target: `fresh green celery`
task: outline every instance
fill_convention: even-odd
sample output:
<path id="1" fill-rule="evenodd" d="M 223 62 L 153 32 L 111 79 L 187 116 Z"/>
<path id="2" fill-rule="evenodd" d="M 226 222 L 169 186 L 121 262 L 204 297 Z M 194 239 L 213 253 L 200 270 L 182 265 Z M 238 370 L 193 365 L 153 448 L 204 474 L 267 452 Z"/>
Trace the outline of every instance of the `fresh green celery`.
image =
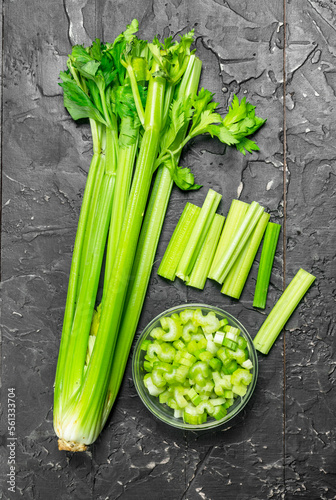
<path id="1" fill-rule="evenodd" d="M 190 203 L 187 203 L 176 226 L 168 245 L 157 272 L 161 276 L 174 282 L 177 267 L 189 239 L 194 226 L 201 210 L 198 206 Z"/>
<path id="2" fill-rule="evenodd" d="M 266 229 L 262 250 L 260 260 L 257 279 L 253 302 L 253 306 L 258 308 L 265 309 L 271 273 L 274 259 L 281 226 L 280 224 L 269 222 Z"/>
<path id="3" fill-rule="evenodd" d="M 171 321 L 182 323 L 186 326 L 192 319 L 190 312 L 197 317 L 197 323 L 202 323 L 199 341 L 192 340 L 186 345 L 178 339 L 165 342 L 165 351 L 170 346 L 176 353 L 167 363 L 154 357 L 160 355 L 162 343 L 159 334 L 160 327 L 153 328 L 145 342 L 150 338 L 154 339 L 147 343 L 142 342 L 142 348 L 147 352 L 144 357 L 143 367 L 147 373 L 144 377 L 144 384 L 149 394 L 158 398 L 160 403 L 178 411 L 175 418 L 183 418 L 185 422 L 192 424 L 200 424 L 206 421 L 208 416 L 218 420 L 225 417 L 227 410 L 234 402 L 237 397 L 244 396 L 253 378 L 253 364 L 248 358 L 248 352 L 238 348 L 238 344 L 231 341 L 229 343 L 234 350 L 222 347 L 209 340 L 206 331 L 210 321 L 214 323 L 213 317 L 220 323 L 215 313 L 203 314 L 201 309 L 186 309 L 178 313 L 163 317 L 160 321 L 163 327 Z M 235 328 L 238 332 L 238 339 L 245 339 L 239 334 L 240 330 Z M 150 362 L 155 359 L 154 364 Z"/>
<path id="4" fill-rule="evenodd" d="M 84 367 L 88 341 L 99 282 L 100 272 L 102 264 L 107 237 L 112 204 L 115 179 L 114 175 L 105 175 L 101 188 L 97 207 L 95 231 L 90 235 L 91 239 L 91 243 L 89 247 L 81 283 L 76 302 L 76 307 L 71 330 L 71 335 L 67 347 L 67 353 L 68 361 L 64 367 L 63 378 L 63 386 L 62 397 L 65 401 L 69 399 L 75 390 L 79 387 L 82 382 L 84 374 Z"/>
<path id="5" fill-rule="evenodd" d="M 61 345 L 58 365 L 55 382 L 55 416 L 60 412 L 75 389 L 80 383 L 84 374 L 84 365 L 86 356 L 88 340 L 99 279 L 99 274 L 102 263 L 114 190 L 115 176 L 115 155 L 105 145 L 113 140 L 113 132 L 107 131 L 100 135 L 100 142 L 104 149 L 97 160 L 97 153 L 94 154 L 94 166 L 96 170 L 93 187 L 91 184 L 91 178 L 88 179 L 88 187 L 91 192 L 90 202 L 87 206 L 84 202 L 81 212 L 86 212 L 85 228 L 79 223 L 79 233 L 78 238 L 82 238 L 80 257 L 75 245 L 72 268 L 70 275 L 69 289 L 67 301 L 72 309 L 72 318 L 68 314 L 67 307 L 63 324 L 64 339 L 63 344 L 65 348 Z M 75 267 L 78 273 L 76 288 L 72 279 L 75 274 Z M 93 130 L 93 137 L 97 137 L 97 127 L 91 122 Z M 95 151 L 100 146 L 95 143 Z"/>
<path id="6" fill-rule="evenodd" d="M 221 256 L 217 265 L 214 270 L 212 277 L 220 283 L 223 283 L 230 270 L 234 264 L 248 239 L 262 215 L 264 208 L 259 205 L 258 203 L 253 201 L 248 208 L 244 217 L 233 238 L 225 252 Z"/>
<path id="7" fill-rule="evenodd" d="M 201 289 L 204 288 L 210 268 L 218 243 L 224 223 L 225 217 L 216 213 L 206 238 L 194 266 L 189 279 L 187 285 Z"/>
<path id="8" fill-rule="evenodd" d="M 106 255 L 105 271 L 104 288 L 106 289 L 113 267 L 122 226 L 126 210 L 133 172 L 134 163 L 138 146 L 139 132 L 139 126 L 134 126 L 134 120 L 131 116 L 126 116 L 121 119 L 119 141 L 118 164 L 116 179 L 115 194 L 113 202 L 112 213 Z"/>
<path id="9" fill-rule="evenodd" d="M 176 169 L 172 176 L 172 155 L 177 164 L 184 142 L 188 125 L 188 120 L 177 133 L 168 155 L 168 159 L 160 166 L 157 174 L 142 230 L 132 273 L 134 277 L 131 281 L 129 287 L 112 367 L 104 417 L 105 421 L 117 396 L 140 315 L 150 277 L 156 250 L 174 180 L 180 187 L 193 189 L 193 178 L 187 169 Z M 227 115 L 227 119 L 231 120 L 232 128 L 227 122 L 225 131 L 232 134 L 230 141 L 228 136 L 220 137 L 221 141 L 228 144 L 235 144 L 238 150 L 245 154 L 245 149 L 250 152 L 259 147 L 253 142 L 245 137 L 255 132 L 265 121 L 255 116 L 254 107 L 243 99 L 241 105 L 236 97 Z M 185 98 L 186 104 L 196 94 L 201 71 L 202 63 L 195 55 L 191 55 L 184 75 L 179 86 L 176 96 L 177 100 Z M 211 92 L 202 90 L 193 103 L 197 107 L 196 124 L 200 122 L 201 116 L 209 116 L 208 111 L 213 112 L 215 104 L 211 102 L 212 96 Z M 203 131 L 213 134 L 215 126 L 211 125 Z M 218 115 L 213 114 L 215 123 Z M 206 93 L 210 102 L 204 98 Z M 204 104 L 204 109 L 200 107 L 200 103 Z"/>
<path id="10" fill-rule="evenodd" d="M 301 268 L 297 273 L 285 290 L 267 317 L 253 341 L 255 348 L 264 354 L 268 354 L 269 351 L 290 317 L 314 281 L 316 277 Z"/>
<path id="11" fill-rule="evenodd" d="M 164 220 L 173 185 L 172 175 L 168 167 L 162 164 L 157 172 L 142 228 L 132 271 L 132 276 L 127 293 L 126 300 L 112 367 L 104 417 L 106 420 L 118 393 L 139 319 L 146 293 L 151 273 L 156 251 Z M 201 73 L 202 63 L 196 56 L 191 55 L 185 74 L 182 78 L 176 96 L 188 98 L 196 94 Z M 188 123 L 178 133 L 175 141 L 179 142 L 185 135 Z"/>
<path id="12" fill-rule="evenodd" d="M 259 247 L 270 217 L 268 213 L 263 213 L 255 228 L 249 238 L 230 271 L 224 281 L 221 291 L 224 294 L 232 297 L 236 299 L 239 299 L 245 284 Z"/>
<path id="13" fill-rule="evenodd" d="M 99 169 L 103 170 L 101 163 L 100 146 L 98 140 L 99 136 L 95 134 L 96 139 L 94 145 L 95 152 L 92 158 L 84 193 L 79 219 L 71 265 L 67 295 L 63 324 L 61 341 L 57 366 L 55 388 L 55 405 L 54 410 L 56 414 L 62 410 L 62 403 L 63 399 L 62 394 L 64 366 L 66 362 L 67 352 L 73 319 L 76 307 L 76 300 L 80 283 L 80 272 L 81 254 L 85 240 L 85 235 L 89 216 L 92 205 L 92 200 L 97 184 L 96 180 L 98 175 Z M 97 124 L 91 120 L 91 127 L 97 129 Z"/>
<path id="14" fill-rule="evenodd" d="M 100 140 L 102 153 L 93 151 L 99 155 L 93 162 L 96 171 L 84 226 L 80 228 L 80 244 L 69 291 L 69 305 L 66 310 L 64 336 L 62 340 L 55 384 L 54 426 L 59 438 L 59 448 L 74 451 L 83 450 L 97 438 L 107 418 L 119 389 L 134 334 L 143 303 L 173 182 L 183 189 L 199 189 L 189 169 L 177 166 L 184 143 L 201 133 L 207 133 L 243 152 L 257 149 L 256 144 L 245 138 L 257 130 L 264 122 L 256 116 L 252 105 L 235 97 L 225 119 L 213 111 L 218 104 L 212 102 L 212 93 L 203 89 L 196 97 L 201 63 L 189 50 L 194 37 L 192 32 L 182 37 L 180 44 L 169 39 L 162 44 L 156 39 L 151 43 L 138 40 L 134 35 L 139 24 L 134 20 L 113 44 L 103 45 L 97 38 L 90 47 L 74 46 L 68 61 L 68 71 L 61 74 L 65 105 L 74 119 L 89 118 L 96 126 L 92 128 L 93 141 Z M 108 250 L 108 262 L 102 302 L 94 316 L 93 311 L 113 200 L 117 163 L 124 165 L 119 125 L 126 102 L 137 110 L 138 119 L 144 126 L 132 184 L 129 191 L 130 170 L 124 173 L 125 190 L 113 212 L 110 228 L 112 244 Z M 182 384 L 186 387 L 190 361 L 197 357 L 197 353 L 181 356 L 182 363 L 168 371 L 164 376 L 174 384 Z M 146 359 L 148 369 L 152 372 L 161 355 L 162 363 L 171 356 L 173 345 Z M 185 406 L 184 390 L 168 397 L 167 404 L 182 414 L 175 399 Z M 204 385 L 195 387 L 200 393 L 201 400 L 212 393 L 214 383 L 207 381 Z M 174 342 L 189 342 L 194 334 L 185 331 L 182 323 Z M 149 372 L 146 382 L 149 391 L 156 395 L 166 391 L 165 387 L 156 387 Z M 141 66 L 141 80 L 149 80 L 146 105 L 138 74 Z M 214 412 L 207 403 L 200 403 L 197 415 Z M 153 174 L 158 169 L 153 189 L 153 200 L 147 201 Z M 207 364 L 205 346 L 197 350 Z M 207 336 L 214 327 L 213 322 L 205 327 Z M 187 75 L 179 87 L 179 80 L 185 71 Z M 117 101 L 121 87 L 122 100 Z M 158 380 L 162 385 L 163 370 Z M 91 332 L 87 329 L 92 320 Z M 133 163 L 129 157 L 128 167 Z M 131 99 L 130 86 L 134 94 Z M 124 207 L 128 197 L 126 212 Z"/>
<path id="15" fill-rule="evenodd" d="M 145 130 L 136 164 L 136 168 L 124 222 L 120 236 L 115 262 L 102 305 L 102 311 L 95 346 L 83 381 L 73 399 L 71 409 L 63 418 L 63 438 L 67 441 L 73 441 L 73 431 L 76 421 L 81 422 L 81 434 L 76 436 L 80 443 L 89 444 L 95 440 L 101 429 L 104 419 L 104 411 L 114 350 L 129 278 L 131 271 L 152 176 L 154 162 L 157 154 L 160 135 L 163 104 L 164 100 L 165 80 L 160 76 L 151 77 L 149 84 L 145 114 Z"/>
<path id="16" fill-rule="evenodd" d="M 205 240 L 210 227 L 219 204 L 222 197 L 220 194 L 211 189 L 210 188 L 204 202 L 197 220 L 193 228 L 192 232 L 177 268 L 176 275 L 177 276 L 184 281 L 188 281 L 191 272 L 193 268 L 202 246 Z"/>
<path id="17" fill-rule="evenodd" d="M 220 258 L 224 253 L 229 246 L 232 239 L 243 219 L 249 206 L 248 204 L 239 200 L 233 199 L 231 204 L 218 245 L 215 253 L 208 277 L 213 280 L 213 274 L 214 270 L 219 262 Z"/>

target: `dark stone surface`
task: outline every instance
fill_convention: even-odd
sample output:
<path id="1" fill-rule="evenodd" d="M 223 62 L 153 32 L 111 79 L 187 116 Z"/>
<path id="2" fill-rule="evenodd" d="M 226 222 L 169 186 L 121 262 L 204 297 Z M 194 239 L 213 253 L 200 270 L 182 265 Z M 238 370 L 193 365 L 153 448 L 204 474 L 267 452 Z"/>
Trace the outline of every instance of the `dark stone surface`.
<path id="1" fill-rule="evenodd" d="M 285 183 L 283 147 L 284 132 L 283 89 L 284 8 L 279 0 L 223 0 L 195 2 L 67 0 L 18 2 L 3 1 L 3 99 L 2 160 L 1 323 L 2 341 L 1 498 L 46 499 L 149 500 L 256 500 L 289 498 L 336 499 L 335 378 L 334 308 L 335 300 L 335 98 L 336 9 L 333 2 L 306 0 L 286 2 L 287 47 L 286 52 L 287 87 L 286 104 L 287 141 Z M 65 112 L 58 77 L 73 43 L 89 43 L 96 35 L 110 42 L 135 16 L 140 21 L 140 36 L 150 38 L 159 33 L 165 36 L 195 28 L 197 50 L 204 63 L 201 84 L 216 93 L 216 98 L 224 108 L 235 93 L 257 105 L 258 115 L 269 118 L 266 126 L 256 136 L 261 151 L 245 157 L 210 140 L 197 141 L 184 153 L 183 164 L 191 166 L 203 189 L 192 194 L 173 191 L 138 332 L 160 311 L 182 302 L 197 301 L 221 306 L 240 318 L 253 337 L 284 286 L 301 266 L 317 275 L 316 282 L 267 357 L 259 356 L 259 379 L 254 395 L 242 415 L 222 429 L 199 434 L 176 431 L 154 420 L 136 395 L 129 362 L 120 393 L 105 430 L 88 452 L 78 455 L 58 451 L 52 425 L 53 385 L 72 250 L 82 196 L 91 154 L 91 140 L 88 126 L 75 124 Z M 218 287 L 210 281 L 203 292 L 187 288 L 180 281 L 169 285 L 156 275 L 158 264 L 187 199 L 200 205 L 209 186 L 224 194 L 218 211 L 226 215 L 233 197 L 262 203 L 270 213 L 273 221 L 282 223 L 286 243 L 279 242 L 266 312 L 253 311 L 252 302 L 257 266 L 253 268 L 239 303 L 221 295 Z M 8 466 L 7 393 L 12 386 L 16 393 L 16 493 L 8 492 Z M 284 213 L 284 192 L 287 199 L 287 209 Z"/>

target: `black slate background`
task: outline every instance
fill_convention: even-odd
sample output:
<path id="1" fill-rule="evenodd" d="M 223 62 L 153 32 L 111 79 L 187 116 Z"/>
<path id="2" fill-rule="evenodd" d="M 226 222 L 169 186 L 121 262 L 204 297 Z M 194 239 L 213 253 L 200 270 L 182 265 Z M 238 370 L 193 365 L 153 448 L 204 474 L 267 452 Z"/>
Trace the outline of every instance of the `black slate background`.
<path id="1" fill-rule="evenodd" d="M 336 54 L 336 5 L 334 1 L 308 0 L 206 0 L 184 1 L 32 0 L 26 2 L 3 0 L 2 7 L 1 153 L 2 157 L 1 320 L 2 349 L 1 468 L 2 489 L 0 495 L 4 499 L 195 500 L 336 499 L 335 294 Z M 140 22 L 140 36 L 150 38 L 158 33 L 166 36 L 195 28 L 197 50 L 204 63 L 201 84 L 216 93 L 216 98 L 224 109 L 234 93 L 255 103 L 259 115 L 269 120 L 256 137 L 261 151 L 245 157 L 211 140 L 196 141 L 183 155 L 183 164 L 191 166 L 203 189 L 192 194 L 173 191 L 138 332 L 159 312 L 180 302 L 199 301 L 223 307 L 239 318 L 253 337 L 282 290 L 301 266 L 318 278 L 267 357 L 259 356 L 259 379 L 254 396 L 241 415 L 222 429 L 200 433 L 183 433 L 155 421 L 139 401 L 133 384 L 129 362 L 119 396 L 105 430 L 88 452 L 81 454 L 59 453 L 52 426 L 53 385 L 73 242 L 91 151 L 89 127 L 74 123 L 65 112 L 57 75 L 64 69 L 72 43 L 89 44 L 97 35 L 110 42 L 135 16 Z M 180 282 L 166 284 L 155 272 L 186 200 L 201 204 L 209 186 L 224 194 L 219 211 L 225 215 L 233 198 L 260 202 L 283 227 L 275 261 L 266 313 L 253 310 L 251 303 L 258 266 L 254 265 L 239 303 L 224 296 L 213 282 L 208 282 L 203 293 L 186 287 Z M 12 386 L 16 391 L 16 493 L 7 490 L 8 471 L 7 390 Z"/>

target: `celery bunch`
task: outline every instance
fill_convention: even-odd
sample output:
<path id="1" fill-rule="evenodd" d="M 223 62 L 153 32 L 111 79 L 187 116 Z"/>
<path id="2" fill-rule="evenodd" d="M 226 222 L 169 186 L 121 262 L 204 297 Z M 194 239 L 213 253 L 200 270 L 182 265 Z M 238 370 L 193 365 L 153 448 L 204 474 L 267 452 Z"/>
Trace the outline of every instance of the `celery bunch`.
<path id="1" fill-rule="evenodd" d="M 55 383 L 54 408 L 54 427 L 59 439 L 59 449 L 79 451 L 95 441 L 104 426 L 118 392 L 141 311 L 173 183 L 183 190 L 199 189 L 190 170 L 179 166 L 180 153 L 188 141 L 200 134 L 209 134 L 245 153 L 258 149 L 257 145 L 245 137 L 256 131 L 265 121 L 255 116 L 255 108 L 243 99 L 240 103 L 235 97 L 227 115 L 223 118 L 216 112 L 217 104 L 213 102 L 211 92 L 198 88 L 202 63 L 190 48 L 193 41 L 193 32 L 182 35 L 179 42 L 168 38 L 162 43 L 156 38 L 150 43 L 135 36 L 139 25 L 135 19 L 112 43 L 102 44 L 97 38 L 90 47 L 74 46 L 68 60 L 68 70 L 61 75 L 65 106 L 74 120 L 89 118 L 93 140 L 93 156 L 89 171 L 75 240 Z M 102 273 L 104 252 L 106 256 L 102 298 L 99 304 L 98 289 Z"/>

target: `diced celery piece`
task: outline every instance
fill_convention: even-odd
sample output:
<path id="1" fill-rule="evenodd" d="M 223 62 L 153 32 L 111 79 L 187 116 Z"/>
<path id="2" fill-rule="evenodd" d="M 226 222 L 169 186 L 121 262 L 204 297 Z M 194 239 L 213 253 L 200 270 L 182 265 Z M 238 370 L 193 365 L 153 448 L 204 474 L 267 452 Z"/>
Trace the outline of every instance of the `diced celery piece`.
<path id="1" fill-rule="evenodd" d="M 243 385 L 244 384 L 240 384 L 238 385 L 233 385 L 232 389 L 233 393 L 234 393 L 242 397 L 246 394 L 247 390 L 247 386 Z"/>
<path id="2" fill-rule="evenodd" d="M 163 404 L 167 402 L 169 397 L 171 397 L 171 393 L 169 389 L 167 390 L 166 390 L 160 394 L 159 395 L 159 401 L 162 405 Z"/>
<path id="3" fill-rule="evenodd" d="M 207 416 L 206 412 L 201 413 L 203 414 L 192 413 L 188 406 L 184 411 L 183 416 L 184 422 L 187 423 L 194 425 L 199 425 L 207 421 Z"/>
<path id="4" fill-rule="evenodd" d="M 184 396 L 189 391 L 181 386 L 177 386 L 179 387 L 175 387 L 174 392 L 174 397 L 180 409 L 182 409 L 187 406 L 188 402 Z"/>
<path id="5" fill-rule="evenodd" d="M 211 399 L 211 401 L 212 405 L 216 407 L 217 406 L 225 404 L 226 400 L 225 397 L 220 397 L 222 398 L 215 398 Z M 231 391 L 227 391 L 225 392 L 229 392 Z"/>
<path id="6" fill-rule="evenodd" d="M 188 392 L 187 394 L 189 397 L 192 403 L 196 406 L 201 402 L 201 399 L 199 395 L 195 390 L 194 388 L 191 388 Z"/>
<path id="7" fill-rule="evenodd" d="M 242 349 L 246 349 L 247 345 L 247 341 L 244 337 L 240 336 L 239 336 L 237 340 L 238 346 Z"/>
<path id="8" fill-rule="evenodd" d="M 160 340 L 165 333 L 165 331 L 161 328 L 159 327 L 155 327 L 150 333 L 150 335 L 152 338 Z"/>
<path id="9" fill-rule="evenodd" d="M 189 370 L 189 377 L 195 381 L 198 385 L 203 386 L 206 384 L 208 378 L 211 377 L 211 371 L 207 363 L 202 361 L 197 361 Z"/>
<path id="10" fill-rule="evenodd" d="M 165 391 L 165 387 L 161 388 L 158 387 L 153 383 L 150 372 L 149 374 L 145 375 L 144 380 L 144 384 L 148 391 L 152 396 L 157 396 L 161 393 Z"/>
<path id="11" fill-rule="evenodd" d="M 214 354 L 207 350 L 203 350 L 205 351 L 200 352 L 197 357 L 202 361 L 207 361 L 207 362 L 214 357 Z"/>
<path id="12" fill-rule="evenodd" d="M 234 395 L 232 391 L 230 390 L 225 390 L 224 393 L 224 398 L 227 399 L 233 399 L 234 397 Z"/>
<path id="13" fill-rule="evenodd" d="M 165 332 L 164 333 L 161 338 L 164 341 L 174 341 L 179 339 L 182 334 L 182 326 L 180 322 L 178 320 L 171 317 L 164 317 L 160 319 L 161 326 Z"/>
<path id="14" fill-rule="evenodd" d="M 242 368 L 238 368 L 231 376 L 231 382 L 233 386 L 243 384 L 246 386 L 250 384 L 252 380 L 252 374 L 247 370 Z"/>
<path id="15" fill-rule="evenodd" d="M 184 342 L 180 339 L 175 341 L 174 340 L 173 345 L 176 350 L 181 350 L 185 349 L 186 346 L 185 346 Z"/>
<path id="16" fill-rule="evenodd" d="M 183 416 L 183 409 L 175 409 L 174 412 L 174 417 L 177 418 L 182 418 Z"/>
<path id="17" fill-rule="evenodd" d="M 167 383 L 165 376 L 166 373 L 172 373 L 173 369 L 172 370 L 172 365 L 168 363 L 161 362 L 159 363 L 155 363 L 155 364 L 152 371 L 152 380 L 154 384 L 158 387 L 164 387 Z"/>
<path id="18" fill-rule="evenodd" d="M 251 370 L 253 368 L 253 364 L 251 360 L 249 359 L 245 361 L 241 364 L 242 368 L 244 368 L 248 370 Z"/>
<path id="19" fill-rule="evenodd" d="M 222 345 L 223 339 L 224 341 L 225 333 L 221 331 L 217 331 L 214 336 L 214 343 L 218 345 Z"/>
<path id="20" fill-rule="evenodd" d="M 228 348 L 234 351 L 236 351 L 238 347 L 238 346 L 237 342 L 234 341 L 227 338 L 224 338 L 223 342 L 223 346 Z"/>
<path id="21" fill-rule="evenodd" d="M 213 358 L 209 360 L 209 365 L 212 369 L 214 371 L 220 371 L 222 367 L 222 362 L 216 357 Z"/>
<path id="22" fill-rule="evenodd" d="M 227 412 L 226 408 L 223 406 L 217 406 L 214 410 L 213 414 L 212 415 L 216 420 L 220 420 L 226 416 Z"/>
<path id="23" fill-rule="evenodd" d="M 217 352 L 218 348 L 214 342 L 214 341 L 209 340 L 208 339 L 206 348 L 210 353 L 215 354 Z"/>
<path id="24" fill-rule="evenodd" d="M 168 406 L 173 409 L 176 410 L 176 409 L 180 409 L 179 406 L 176 401 L 174 397 L 169 397 L 166 403 L 167 405 Z"/>
<path id="25" fill-rule="evenodd" d="M 188 322 L 193 320 L 193 316 L 194 312 L 192 309 L 186 309 L 180 312 L 180 318 L 183 324 L 189 323 Z"/>
<path id="26" fill-rule="evenodd" d="M 149 344 L 150 346 L 151 340 L 149 339 L 147 339 L 143 341 L 141 345 L 141 350 L 147 351 Z"/>
<path id="27" fill-rule="evenodd" d="M 143 365 L 146 372 L 151 372 L 153 368 L 153 364 L 150 362 L 146 360 L 144 360 Z"/>

